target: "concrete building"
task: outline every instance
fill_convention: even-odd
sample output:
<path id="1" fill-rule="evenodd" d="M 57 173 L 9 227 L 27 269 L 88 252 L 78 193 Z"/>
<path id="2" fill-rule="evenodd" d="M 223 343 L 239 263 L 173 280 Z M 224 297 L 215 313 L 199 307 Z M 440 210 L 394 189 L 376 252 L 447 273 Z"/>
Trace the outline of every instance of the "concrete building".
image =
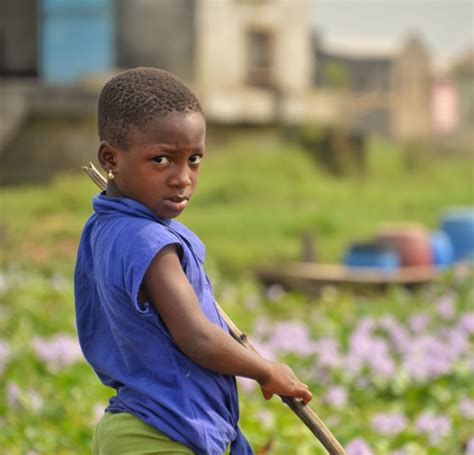
<path id="1" fill-rule="evenodd" d="M 227 124 L 312 123 L 343 126 L 360 133 L 376 132 L 404 139 L 424 137 L 430 133 L 430 58 L 419 38 L 410 38 L 401 45 L 382 46 L 372 43 L 361 44 L 354 40 L 337 43 L 314 39 L 309 2 L 280 0 L 44 0 L 40 2 L 33 0 L 0 0 L 7 13 L 0 21 L 0 31 L 4 32 L 0 47 L 0 75 L 37 74 L 41 81 L 48 83 L 86 83 L 97 91 L 105 78 L 97 77 L 95 84 L 93 74 L 107 73 L 107 77 L 117 69 L 140 66 L 156 66 L 170 71 L 188 82 L 197 93 L 210 120 Z M 10 25 L 29 21 L 38 25 L 29 28 L 27 33 L 17 33 L 27 27 Z M 25 16 L 21 5 L 33 6 Z"/>
<path id="2" fill-rule="evenodd" d="M 385 43 L 371 41 L 334 39 L 330 41 L 316 38 L 314 49 L 317 68 L 314 84 L 318 87 L 326 87 L 332 90 L 342 90 L 346 93 L 347 105 L 346 115 L 349 128 L 364 133 L 376 132 L 407 140 L 426 137 L 430 133 L 431 115 L 430 109 L 431 95 L 431 78 L 430 57 L 418 37 L 410 36 L 402 43 Z"/>
<path id="3" fill-rule="evenodd" d="M 177 74 L 193 86 L 199 96 L 209 118 L 225 123 L 266 123 L 279 119 L 298 119 L 311 116 L 311 103 L 314 62 L 311 50 L 311 31 L 309 2 L 227 0 L 163 0 L 159 2 L 151 0 L 119 0 L 117 14 L 120 37 L 117 43 L 118 64 L 123 67 L 151 65 L 160 67 Z"/>

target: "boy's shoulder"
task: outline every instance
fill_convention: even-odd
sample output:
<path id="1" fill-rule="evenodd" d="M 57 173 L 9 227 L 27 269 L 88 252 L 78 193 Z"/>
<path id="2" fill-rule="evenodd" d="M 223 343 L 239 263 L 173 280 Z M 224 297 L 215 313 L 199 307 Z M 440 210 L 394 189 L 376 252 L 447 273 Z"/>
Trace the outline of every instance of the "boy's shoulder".
<path id="1" fill-rule="evenodd" d="M 136 201 L 125 198 L 111 198 L 101 194 L 94 198 L 93 202 L 94 212 L 86 225 L 86 230 L 90 231 L 91 235 L 101 244 L 106 241 L 110 246 L 138 249 L 153 249 L 164 243 L 185 243 L 202 262 L 204 262 L 205 248 L 202 242 L 196 234 L 181 222 L 174 220 L 163 220 L 158 218 L 148 209 Z"/>

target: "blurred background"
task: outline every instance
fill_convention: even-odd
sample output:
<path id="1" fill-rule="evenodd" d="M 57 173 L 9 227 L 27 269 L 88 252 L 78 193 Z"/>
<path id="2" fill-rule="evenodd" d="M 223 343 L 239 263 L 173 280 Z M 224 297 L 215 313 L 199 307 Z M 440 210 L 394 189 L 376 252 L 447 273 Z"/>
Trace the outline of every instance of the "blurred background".
<path id="1" fill-rule="evenodd" d="M 152 66 L 171 71 L 191 86 L 202 103 L 208 123 L 207 151 L 199 188 L 189 209 L 179 218 L 202 238 L 207 247 L 206 265 L 221 305 L 267 356 L 289 362 L 315 393 L 314 408 L 352 454 L 474 454 L 474 360 L 474 287 L 472 269 L 474 251 L 474 7 L 472 1 L 241 0 L 0 0 L 0 397 L 0 454 L 89 454 L 92 429 L 112 393 L 99 382 L 83 359 L 76 341 L 72 276 L 80 232 L 91 211 L 91 198 L 99 191 L 80 169 L 90 161 L 97 163 L 96 102 L 103 83 L 122 70 L 139 66 Z M 240 381 L 243 430 L 259 454 L 304 454 L 325 453 L 306 428 L 278 402 L 264 403 L 252 382 Z"/>

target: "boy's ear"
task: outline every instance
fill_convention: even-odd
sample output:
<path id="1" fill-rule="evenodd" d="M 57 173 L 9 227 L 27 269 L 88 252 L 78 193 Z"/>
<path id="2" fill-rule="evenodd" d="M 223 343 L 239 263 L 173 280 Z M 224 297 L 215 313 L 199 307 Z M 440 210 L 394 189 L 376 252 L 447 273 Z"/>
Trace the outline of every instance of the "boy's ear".
<path id="1" fill-rule="evenodd" d="M 98 152 L 98 160 L 103 169 L 107 172 L 110 171 L 114 171 L 117 165 L 117 158 L 118 150 L 107 141 L 101 141 L 99 145 Z"/>

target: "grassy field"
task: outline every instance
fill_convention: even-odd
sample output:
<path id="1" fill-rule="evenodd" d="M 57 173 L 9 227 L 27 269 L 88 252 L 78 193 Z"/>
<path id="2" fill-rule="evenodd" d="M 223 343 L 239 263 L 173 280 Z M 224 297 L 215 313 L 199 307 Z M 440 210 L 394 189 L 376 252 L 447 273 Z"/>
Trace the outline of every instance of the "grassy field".
<path id="1" fill-rule="evenodd" d="M 339 261 L 349 241 L 370 238 L 381 223 L 395 221 L 411 221 L 423 223 L 430 229 L 436 229 L 443 211 L 450 207 L 472 204 L 474 194 L 472 160 L 466 156 L 421 155 L 415 168 L 405 169 L 406 156 L 398 149 L 380 141 L 373 141 L 369 146 L 367 176 L 339 178 L 323 173 L 305 152 L 293 145 L 265 136 L 263 141 L 256 133 L 230 138 L 222 145 L 214 145 L 205 157 L 199 187 L 191 205 L 180 219 L 198 234 L 207 245 L 209 265 L 232 277 L 242 274 L 256 264 L 294 259 L 300 256 L 300 235 L 307 230 L 317 236 L 320 261 Z M 91 197 L 98 191 L 85 175 L 59 176 L 48 185 L 42 186 L 2 189 L 2 260 L 8 264 L 38 265 L 47 270 L 71 268 L 80 231 L 91 210 Z"/>
<path id="2" fill-rule="evenodd" d="M 473 201 L 472 157 L 420 153 L 409 160 L 396 146 L 374 139 L 368 149 L 368 168 L 365 177 L 335 178 L 320 170 L 302 149 L 273 137 L 249 132 L 213 142 L 203 162 L 200 186 L 192 203 L 181 219 L 201 237 L 207 246 L 207 264 L 220 303 L 243 330 L 247 331 L 267 355 L 288 361 L 310 385 L 315 395 L 313 406 L 352 454 L 430 455 L 474 453 L 474 393 L 472 353 L 474 348 L 473 275 L 467 266 L 447 275 L 440 283 L 414 293 L 399 288 L 373 297 L 358 297 L 329 287 L 316 299 L 274 288 L 262 290 L 249 272 L 261 263 L 279 263 L 300 258 L 300 234 L 308 230 L 317 236 L 320 261 L 339 261 L 348 242 L 370 238 L 381 223 L 392 221 L 414 221 L 436 230 L 443 212 L 449 207 L 470 205 Z M 88 454 L 93 425 L 112 392 L 101 385 L 79 353 L 75 337 L 72 273 L 79 234 L 91 210 L 91 198 L 97 190 L 83 174 L 59 176 L 46 185 L 5 188 L 1 189 L 0 366 L 0 401 L 0 454 Z M 309 433 L 276 399 L 266 404 L 252 383 L 240 382 L 242 427 L 254 447 L 271 455 L 324 453 Z"/>

